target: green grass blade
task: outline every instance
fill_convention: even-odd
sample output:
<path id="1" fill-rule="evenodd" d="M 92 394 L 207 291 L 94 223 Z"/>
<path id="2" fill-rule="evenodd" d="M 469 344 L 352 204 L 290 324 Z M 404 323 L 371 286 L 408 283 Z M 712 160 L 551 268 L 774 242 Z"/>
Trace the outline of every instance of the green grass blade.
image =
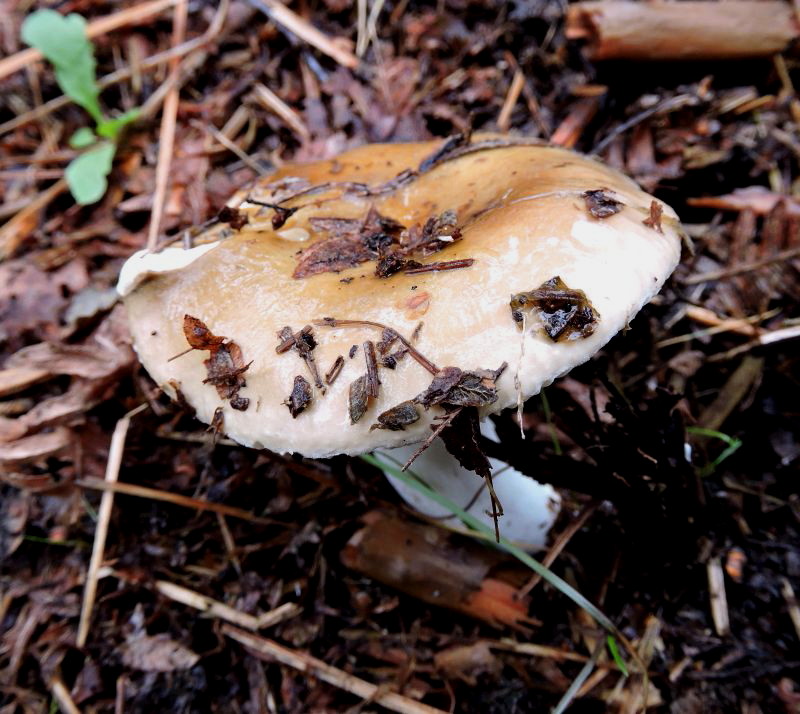
<path id="1" fill-rule="evenodd" d="M 485 524 L 459 507 L 456 503 L 429 487 L 422 478 L 410 471 L 404 472 L 392 465 L 378 459 L 372 454 L 365 454 L 360 457 L 372 465 L 377 467 L 397 478 L 449 511 L 466 525 L 490 542 L 495 543 L 494 532 Z M 618 630 L 611 620 L 577 590 L 517 546 L 501 536 L 500 541 L 496 545 L 520 561 L 593 617 L 602 627 L 613 634 L 617 634 Z"/>

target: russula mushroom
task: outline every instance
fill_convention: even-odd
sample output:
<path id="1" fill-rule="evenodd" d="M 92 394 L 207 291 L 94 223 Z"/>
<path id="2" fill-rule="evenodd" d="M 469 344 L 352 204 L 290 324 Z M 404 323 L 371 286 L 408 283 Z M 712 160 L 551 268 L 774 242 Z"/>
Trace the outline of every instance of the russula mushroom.
<path id="1" fill-rule="evenodd" d="M 169 247 L 156 254 L 137 253 L 123 267 L 118 288 L 127 306 L 135 349 L 151 376 L 171 397 L 185 399 L 204 422 L 220 424 L 229 436 L 243 445 L 316 457 L 359 453 L 423 441 L 460 406 L 484 416 L 519 403 L 593 355 L 650 300 L 677 264 L 682 233 L 675 213 L 617 172 L 573 152 L 522 139 L 457 136 L 446 141 L 364 146 L 324 162 L 285 166 L 231 199 L 216 223 L 198 233 L 191 248 Z M 462 495 L 474 493 L 474 481 L 456 485 Z"/>

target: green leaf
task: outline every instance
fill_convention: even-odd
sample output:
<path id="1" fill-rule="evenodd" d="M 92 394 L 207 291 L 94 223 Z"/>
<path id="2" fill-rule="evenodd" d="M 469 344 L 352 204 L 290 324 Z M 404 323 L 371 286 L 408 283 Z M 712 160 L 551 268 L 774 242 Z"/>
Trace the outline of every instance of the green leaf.
<path id="1" fill-rule="evenodd" d="M 139 117 L 141 113 L 139 109 L 133 109 L 117 117 L 103 120 L 97 124 L 97 133 L 101 136 L 115 141 L 123 129 L 129 124 L 135 121 Z"/>
<path id="2" fill-rule="evenodd" d="M 103 196 L 107 188 L 107 176 L 110 172 L 115 151 L 115 144 L 108 142 L 103 142 L 75 158 L 67 167 L 65 174 L 70 191 L 78 204 L 87 205 L 96 202 Z"/>
<path id="3" fill-rule="evenodd" d="M 98 100 L 99 91 L 95 81 L 95 62 L 92 45 L 86 33 L 86 22 L 80 15 L 71 14 L 66 17 L 51 9 L 41 9 L 28 16 L 22 26 L 22 39 L 28 44 L 37 49 L 53 64 L 57 81 L 63 92 L 81 106 L 99 123 L 103 121 L 102 113 Z"/>
<path id="4" fill-rule="evenodd" d="M 74 132 L 74 133 L 69 140 L 69 144 L 72 148 L 77 149 L 85 148 L 93 144 L 97 139 L 97 137 L 91 129 L 87 127 L 83 127 Z"/>

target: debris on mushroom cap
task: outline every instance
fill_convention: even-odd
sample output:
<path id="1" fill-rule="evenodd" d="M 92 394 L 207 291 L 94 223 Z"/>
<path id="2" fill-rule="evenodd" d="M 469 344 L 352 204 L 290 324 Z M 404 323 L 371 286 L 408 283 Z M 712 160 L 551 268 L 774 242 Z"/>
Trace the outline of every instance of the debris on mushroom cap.
<path id="1" fill-rule="evenodd" d="M 676 214 L 619 173 L 572 152 L 521 139 L 477 137 L 449 141 L 366 146 L 319 163 L 286 166 L 230 199 L 230 210 L 197 234 L 190 249 L 171 246 L 158 253 L 134 256 L 123 269 L 119 289 L 125 296 L 135 347 L 152 377 L 173 397 L 178 383 L 184 398 L 207 423 L 221 407 L 227 435 L 243 444 L 318 457 L 424 441 L 452 404 L 422 403 L 417 420 L 408 404 L 447 375 L 454 397 L 464 398 L 481 417 L 517 403 L 516 376 L 525 399 L 594 354 L 657 292 L 679 260 L 681 230 Z M 241 366 L 230 362 L 224 379 L 207 383 L 209 351 L 195 349 L 169 362 L 190 345 L 182 327 L 187 314 L 240 350 Z M 529 308 L 533 322 L 522 332 L 509 311 L 509 299 L 548 289 L 562 292 L 558 298 L 540 295 Z M 374 266 L 386 255 L 422 264 L 417 268 L 377 277 Z M 301 384 L 295 402 L 305 407 L 293 415 L 281 404 L 302 371 L 307 371 L 308 391 Z M 238 386 L 243 399 L 256 400 L 261 408 L 242 411 L 237 392 L 226 398 L 219 390 Z M 359 344 L 365 358 L 338 360 Z M 297 270 L 306 261 L 317 251 L 315 271 Z M 343 253 L 318 245 L 346 240 Z M 486 372 L 505 362 L 514 367 L 494 376 Z M 425 305 L 424 328 L 416 335 L 421 303 Z M 313 348 L 304 336 L 303 325 L 313 326 Z M 335 378 L 322 379 L 336 363 Z"/>

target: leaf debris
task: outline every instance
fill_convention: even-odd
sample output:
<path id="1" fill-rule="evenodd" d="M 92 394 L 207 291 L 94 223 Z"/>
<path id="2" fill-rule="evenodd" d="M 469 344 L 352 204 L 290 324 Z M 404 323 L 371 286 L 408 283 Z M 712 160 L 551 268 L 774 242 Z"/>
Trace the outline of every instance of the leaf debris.
<path id="1" fill-rule="evenodd" d="M 594 331 L 600 316 L 583 291 L 569 288 L 559 276 L 555 276 L 534 290 L 513 295 L 510 303 L 512 319 L 521 325 L 524 311 L 534 311 L 547 335 L 554 341 L 569 340 L 589 337 Z"/>
<path id="2" fill-rule="evenodd" d="M 642 221 L 644 225 L 657 231 L 658 233 L 663 234 L 663 231 L 661 223 L 663 211 L 663 205 L 656 200 L 652 200 L 649 209 L 649 216 Z"/>
<path id="3" fill-rule="evenodd" d="M 232 341 L 226 342 L 226 337 L 214 335 L 202 321 L 185 313 L 183 324 L 184 335 L 192 350 L 206 350 L 210 352 L 209 358 L 204 361 L 208 376 L 202 383 L 215 386 L 220 397 L 229 400 L 232 408 L 243 411 L 249 407 L 249 399 L 239 396 L 239 390 L 247 385 L 243 375 L 252 363 L 245 364 L 240 347 Z"/>
<path id="4" fill-rule="evenodd" d="M 296 419 L 298 415 L 304 411 L 309 406 L 312 401 L 312 393 L 311 386 L 307 380 L 301 375 L 295 376 L 292 390 L 288 398 L 282 403 L 288 407 L 292 417 Z"/>
<path id="5" fill-rule="evenodd" d="M 607 189 L 598 189 L 596 190 L 587 190 L 582 195 L 586 203 L 587 209 L 592 216 L 599 219 L 604 219 L 616 214 L 621 210 L 624 204 L 607 193 Z"/>
<path id="6" fill-rule="evenodd" d="M 381 413 L 377 418 L 377 422 L 370 427 L 370 431 L 377 429 L 383 429 L 395 431 L 402 431 L 407 426 L 419 420 L 420 416 L 419 411 L 412 400 L 407 400 Z"/>

